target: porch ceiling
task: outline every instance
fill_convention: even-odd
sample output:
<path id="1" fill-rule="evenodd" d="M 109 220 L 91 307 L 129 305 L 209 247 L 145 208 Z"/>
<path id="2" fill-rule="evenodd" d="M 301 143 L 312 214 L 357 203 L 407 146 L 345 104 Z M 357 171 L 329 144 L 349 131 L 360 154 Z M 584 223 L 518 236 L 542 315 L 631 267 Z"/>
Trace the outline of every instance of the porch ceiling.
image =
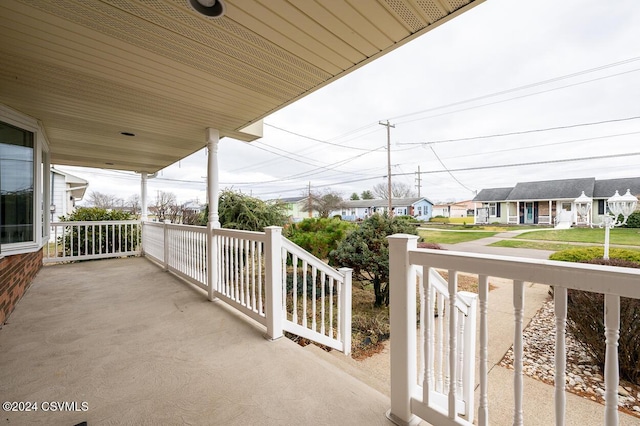
<path id="1" fill-rule="evenodd" d="M 217 128 L 222 136 L 251 142 L 261 135 L 241 131 L 273 112 L 384 54 L 478 4 L 484 0 L 359 0 L 355 1 L 287 0 L 226 0 L 226 15 L 219 19 L 207 18 L 192 10 L 187 0 L 107 0 L 84 2 L 73 0 L 3 0 L 0 4 L 0 56 L 0 102 L 41 120 L 50 141 L 53 164 L 60 164 L 154 172 L 204 147 L 206 127 Z M 121 132 L 135 133 L 134 137 L 123 136 Z"/>

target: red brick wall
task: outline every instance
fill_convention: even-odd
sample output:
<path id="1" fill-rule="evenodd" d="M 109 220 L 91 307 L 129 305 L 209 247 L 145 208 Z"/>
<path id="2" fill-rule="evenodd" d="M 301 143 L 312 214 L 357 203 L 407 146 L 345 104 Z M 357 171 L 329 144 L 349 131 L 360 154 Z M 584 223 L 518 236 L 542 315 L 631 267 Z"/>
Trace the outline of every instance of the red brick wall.
<path id="1" fill-rule="evenodd" d="M 35 252 L 8 256 L 0 259 L 0 326 L 4 323 L 24 294 L 42 265 L 42 249 Z"/>

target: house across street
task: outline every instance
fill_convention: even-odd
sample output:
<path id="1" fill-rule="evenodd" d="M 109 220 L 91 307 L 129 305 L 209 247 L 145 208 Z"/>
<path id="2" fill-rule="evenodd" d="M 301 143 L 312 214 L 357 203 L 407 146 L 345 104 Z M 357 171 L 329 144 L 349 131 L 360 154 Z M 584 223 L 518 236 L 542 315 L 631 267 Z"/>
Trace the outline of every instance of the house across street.
<path id="1" fill-rule="evenodd" d="M 473 200 L 480 205 L 476 208 L 474 223 L 479 224 L 495 223 L 512 224 L 535 224 L 554 225 L 558 227 L 569 227 L 573 225 L 586 225 L 593 222 L 597 223 L 601 221 L 606 212 L 606 201 L 616 193 L 623 194 L 628 190 L 636 197 L 640 192 L 640 177 L 599 180 L 592 178 L 568 179 L 517 183 L 514 187 L 492 188 L 482 189 Z M 583 193 L 592 201 L 593 208 L 584 216 L 578 214 L 575 200 Z"/>

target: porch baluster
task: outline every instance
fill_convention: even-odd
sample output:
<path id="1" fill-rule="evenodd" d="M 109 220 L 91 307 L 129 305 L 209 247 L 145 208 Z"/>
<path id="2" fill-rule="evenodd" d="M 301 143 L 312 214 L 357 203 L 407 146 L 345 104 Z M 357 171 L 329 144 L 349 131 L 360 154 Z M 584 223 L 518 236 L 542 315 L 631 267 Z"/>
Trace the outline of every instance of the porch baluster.
<path id="1" fill-rule="evenodd" d="M 563 426 L 565 422 L 566 397 L 565 393 L 566 381 L 566 346 L 565 348 L 566 332 L 567 304 L 567 289 L 556 286 L 554 288 L 554 305 L 556 328 L 555 365 L 554 383 L 555 389 L 555 418 L 557 426 Z"/>
<path id="2" fill-rule="evenodd" d="M 514 354 L 514 425 L 519 426 L 523 425 L 523 339 L 522 335 L 523 327 L 524 286 L 524 281 L 514 280 L 513 300 L 515 321 L 514 342 L 513 350 Z"/>
<path id="3" fill-rule="evenodd" d="M 619 374 L 618 345 L 620 322 L 620 296 L 605 294 L 605 338 L 606 348 L 604 377 L 605 383 L 605 426 L 611 426 L 618 425 L 618 396 Z"/>
<path id="4" fill-rule="evenodd" d="M 487 317 L 488 309 L 488 277 L 485 275 L 479 275 L 479 282 L 480 328 L 480 358 L 479 373 L 480 393 L 478 419 L 478 426 L 487 426 L 489 423 L 488 408 L 488 323 Z"/>

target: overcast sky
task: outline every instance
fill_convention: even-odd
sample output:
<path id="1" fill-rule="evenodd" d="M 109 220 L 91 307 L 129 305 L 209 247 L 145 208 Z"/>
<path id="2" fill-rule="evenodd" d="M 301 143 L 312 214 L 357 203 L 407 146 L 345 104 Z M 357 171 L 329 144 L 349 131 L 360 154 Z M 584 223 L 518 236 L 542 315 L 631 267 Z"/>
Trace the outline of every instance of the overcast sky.
<path id="1" fill-rule="evenodd" d="M 393 179 L 415 187 L 418 167 L 421 171 L 421 195 L 433 201 L 471 199 L 482 188 L 514 186 L 517 182 L 587 177 L 610 178 L 639 176 L 640 128 L 640 7 L 637 0 L 596 1 L 591 0 L 490 0 L 438 28 L 265 119 L 264 138 L 250 144 L 227 138 L 221 140 L 219 153 L 221 188 L 232 188 L 265 199 L 292 197 L 304 194 L 310 181 L 313 190 L 332 189 L 347 197 L 387 181 L 386 129 L 379 121 L 391 121 L 391 158 Z M 156 190 L 173 191 L 180 201 L 205 198 L 206 154 L 203 150 L 163 170 L 148 186 L 152 199 Z M 59 166 L 59 168 L 89 180 L 89 190 L 115 194 L 125 199 L 139 190 L 139 177 L 132 173 Z M 575 161 L 560 161 L 603 156 L 615 157 Z"/>

